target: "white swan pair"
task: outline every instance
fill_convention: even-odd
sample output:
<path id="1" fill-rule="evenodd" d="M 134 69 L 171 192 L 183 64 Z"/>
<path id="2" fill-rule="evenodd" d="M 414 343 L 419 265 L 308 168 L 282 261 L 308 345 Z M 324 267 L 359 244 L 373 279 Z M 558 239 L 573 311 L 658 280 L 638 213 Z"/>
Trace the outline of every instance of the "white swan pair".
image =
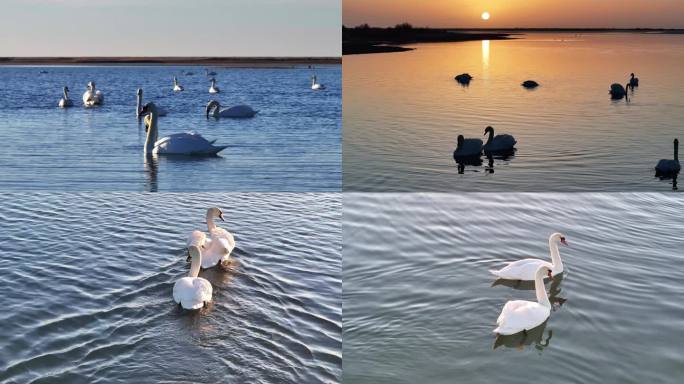
<path id="1" fill-rule="evenodd" d="M 490 272 L 499 278 L 515 280 L 534 280 L 537 302 L 518 300 L 508 301 L 504 306 L 497 320 L 497 327 L 494 332 L 501 335 L 510 335 L 520 332 L 530 330 L 542 324 L 550 315 L 551 306 L 544 285 L 544 277 L 548 276 L 550 278 L 559 274 L 563 273 L 563 267 L 558 248 L 559 243 L 568 246 L 565 237 L 559 233 L 554 233 L 549 238 L 549 246 L 552 263 L 540 259 L 530 258 L 512 262 L 500 270 L 491 270 Z"/>
<path id="2" fill-rule="evenodd" d="M 228 108 L 221 109 L 221 106 L 219 102 L 212 99 L 206 106 L 206 114 L 207 120 L 210 116 L 216 118 L 250 118 L 255 116 L 258 112 L 247 105 L 240 105 L 232 106 Z"/>
<path id="3" fill-rule="evenodd" d="M 181 155 L 204 156 L 216 155 L 228 146 L 217 146 L 213 145 L 215 141 L 208 141 L 196 132 L 178 133 L 158 139 L 158 110 L 154 103 L 147 103 L 140 111 L 140 115 L 146 115 L 145 120 L 144 119 L 147 132 L 144 150 L 145 155 Z"/>
<path id="4" fill-rule="evenodd" d="M 215 216 L 224 221 L 223 213 L 219 208 L 214 207 L 207 209 L 206 220 L 210 236 L 209 240 L 203 231 L 193 231 L 189 237 L 187 246 L 191 261 L 191 269 L 187 277 L 183 277 L 176 282 L 173 289 L 173 300 L 185 309 L 200 309 L 212 300 L 212 287 L 209 281 L 198 276 L 201 268 L 210 268 L 216 266 L 224 267 L 230 262 L 230 255 L 235 246 L 235 241 L 233 235 L 224 229 L 216 226 L 213 220 Z"/>
<path id="5" fill-rule="evenodd" d="M 85 107 L 92 107 L 98 105 L 104 104 L 104 94 L 100 90 L 96 90 L 94 82 L 90 81 L 87 86 L 87 90 L 82 97 L 83 103 Z"/>

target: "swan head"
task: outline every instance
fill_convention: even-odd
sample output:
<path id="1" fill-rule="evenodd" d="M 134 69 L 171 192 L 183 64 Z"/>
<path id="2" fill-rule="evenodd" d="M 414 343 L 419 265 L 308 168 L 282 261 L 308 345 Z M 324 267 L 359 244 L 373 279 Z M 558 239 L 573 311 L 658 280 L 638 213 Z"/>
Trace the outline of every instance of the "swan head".
<path id="1" fill-rule="evenodd" d="M 553 233 L 550 237 L 550 241 L 555 242 L 560 242 L 560 244 L 567 246 L 568 246 L 568 244 L 564 235 L 560 233 Z"/>
<path id="2" fill-rule="evenodd" d="M 63 89 L 64 92 L 67 93 L 69 92 L 69 90 L 68 86 L 64 86 Z"/>
<path id="3" fill-rule="evenodd" d="M 636 76 L 635 75 L 634 73 L 631 73 L 630 76 L 632 79 Z"/>
<path id="4" fill-rule="evenodd" d="M 215 100 L 210 100 L 206 107 L 206 117 L 209 118 L 209 114 L 213 108 L 218 108 L 220 109 L 220 104 Z"/>
<path id="5" fill-rule="evenodd" d="M 484 135 L 486 136 L 486 135 L 491 133 L 492 135 L 494 132 L 494 130 L 492 126 L 487 126 L 484 131 Z"/>
<path id="6" fill-rule="evenodd" d="M 223 214 L 223 213 L 220 209 L 216 207 L 212 207 L 207 210 L 207 216 L 212 217 L 218 217 L 221 221 L 225 221 Z"/>
<path id="7" fill-rule="evenodd" d="M 457 149 L 462 147 L 464 143 L 464 139 L 465 140 L 463 135 L 458 135 L 457 140 Z"/>
<path id="8" fill-rule="evenodd" d="M 543 278 L 546 277 L 553 279 L 552 270 L 546 266 L 541 266 L 537 269 L 536 274 L 537 275 L 535 276 Z"/>
<path id="9" fill-rule="evenodd" d="M 87 87 L 90 91 L 91 90 L 95 88 L 95 83 L 92 81 L 90 81 L 89 83 L 88 81 Z"/>
<path id="10" fill-rule="evenodd" d="M 155 104 L 152 102 L 150 102 L 144 105 L 140 112 L 140 114 L 141 116 L 150 114 L 157 113 L 157 109 Z"/>
<path id="11" fill-rule="evenodd" d="M 137 97 L 138 96 L 142 96 L 143 94 L 143 92 L 141 88 L 138 88 L 136 92 Z"/>

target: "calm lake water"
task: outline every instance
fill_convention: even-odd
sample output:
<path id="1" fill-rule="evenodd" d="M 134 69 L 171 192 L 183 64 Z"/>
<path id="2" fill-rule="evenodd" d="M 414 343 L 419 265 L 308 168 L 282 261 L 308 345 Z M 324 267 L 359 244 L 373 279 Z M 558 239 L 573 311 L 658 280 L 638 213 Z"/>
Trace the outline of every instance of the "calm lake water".
<path id="1" fill-rule="evenodd" d="M 0 206 L 0 247 L 2 251 L 0 312 L 0 383 L 105 383 L 134 381 L 141 383 L 206 383 L 229 382 L 270 383 L 333 383 L 341 376 L 341 198 L 339 194 L 125 194 L 38 194 L 28 196 L 21 194 L 4 194 Z M 232 252 L 238 263 L 229 273 L 209 269 L 199 274 L 213 283 L 213 304 L 199 312 L 182 311 L 172 300 L 172 284 L 190 271 L 184 248 L 190 230 L 206 228 L 204 219 L 207 206 L 222 207 L 227 221 L 219 224 L 235 234 L 237 248 Z"/>
<path id="2" fill-rule="evenodd" d="M 659 159 L 673 157 L 673 138 L 684 138 L 684 100 L 681 96 L 684 85 L 680 64 L 684 61 L 684 35 L 610 34 L 538 34 L 520 35 L 518 40 L 428 44 L 415 45 L 411 52 L 345 56 L 343 61 L 344 81 L 344 139 L 343 182 L 345 190 L 358 191 L 665 191 L 673 189 L 672 181 L 654 178 L 654 167 Z M 473 138 L 483 138 L 484 127 L 492 125 L 497 132 L 513 134 L 518 142 L 515 156 L 508 159 L 493 159 L 491 166 L 485 157 L 481 166 L 467 166 L 461 175 L 452 156 L 458 133 Z M 611 101 L 608 92 L 611 83 L 627 83 L 630 72 L 635 72 L 641 84 L 629 101 Z M 457 84 L 453 76 L 465 72 L 475 77 L 466 89 Z M 519 85 L 526 79 L 535 79 L 542 86 L 529 92 Z"/>
<path id="3" fill-rule="evenodd" d="M 316 67 L 319 81 L 327 85 L 327 90 L 316 92 L 310 89 L 311 70 L 305 67 L 284 69 L 254 68 L 212 68 L 222 93 L 214 96 L 207 93 L 210 85 L 203 67 L 147 66 L 53 67 L 0 67 L 0 140 L 4 144 L 0 156 L 0 190 L 116 191 L 338 191 L 341 187 L 341 65 Z M 144 90 L 143 102 L 153 101 L 170 112 L 159 120 L 159 137 L 193 130 L 220 144 L 229 146 L 219 157 L 202 159 L 163 157 L 146 165 L 143 155 L 144 127 L 135 117 L 136 91 L 140 86 Z M 245 103 L 260 111 L 254 119 L 205 119 L 205 107 L 210 99 L 216 99 L 225 107 Z M 81 97 L 90 79 L 105 93 L 105 105 L 88 110 L 82 107 Z M 64 111 L 56 107 L 66 84 L 76 105 Z M 172 88 L 174 74 L 185 89 L 183 93 L 173 93 Z M 192 76 L 183 75 L 190 70 Z"/>
<path id="4" fill-rule="evenodd" d="M 476 194 L 456 195 L 439 194 L 348 194 L 344 196 L 343 305 L 343 383 L 528 383 L 541 380 L 568 383 L 672 383 L 684 376 L 682 358 L 684 307 L 680 304 L 684 285 L 683 225 L 684 199 L 678 194 Z M 523 257 L 549 258 L 547 237 L 558 230 L 566 236 L 569 246 L 560 249 L 565 268 L 562 278 L 545 284 L 555 306 L 547 323 L 524 338 L 520 335 L 497 339 L 492 331 L 502 306 L 510 299 L 536 300 L 532 287 L 496 284 L 488 271 Z"/>

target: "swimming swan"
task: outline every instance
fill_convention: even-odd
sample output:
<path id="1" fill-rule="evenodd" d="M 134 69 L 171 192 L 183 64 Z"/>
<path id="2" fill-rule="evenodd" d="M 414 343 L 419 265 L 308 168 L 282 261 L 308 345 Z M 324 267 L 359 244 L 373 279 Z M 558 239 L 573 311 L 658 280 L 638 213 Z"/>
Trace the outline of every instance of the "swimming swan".
<path id="1" fill-rule="evenodd" d="M 615 100 L 619 100 L 625 97 L 626 101 L 629 101 L 627 92 L 630 86 L 628 82 L 624 88 L 621 84 L 615 83 L 613 83 L 610 88 L 609 93 L 611 95 L 611 99 Z"/>
<path id="2" fill-rule="evenodd" d="M 525 88 L 530 89 L 538 87 L 539 85 L 536 81 L 532 80 L 525 80 L 521 85 Z"/>
<path id="3" fill-rule="evenodd" d="M 224 267 L 226 263 L 230 261 L 230 255 L 235 246 L 235 241 L 232 234 L 214 223 L 213 218 L 218 217 L 221 221 L 225 221 L 222 211 L 216 207 L 212 207 L 207 210 L 206 219 L 208 230 L 210 234 L 210 239 L 207 239 L 205 233 L 197 230 L 192 232 L 188 240 L 188 246 L 195 244 L 201 244 L 203 252 L 201 267 L 205 269 L 213 267 L 217 265 Z"/>
<path id="4" fill-rule="evenodd" d="M 207 104 L 206 109 L 206 117 L 223 118 L 223 117 L 232 118 L 250 118 L 255 116 L 259 112 L 246 105 L 240 105 L 232 106 L 228 108 L 222 109 L 218 101 L 212 100 Z"/>
<path id="5" fill-rule="evenodd" d="M 158 114 L 156 106 L 150 102 L 145 105 L 141 111 L 141 115 L 149 115 L 145 117 L 145 124 L 147 132 L 144 150 L 145 155 L 191 155 L 200 156 L 215 155 L 228 146 L 213 146 L 214 141 L 208 141 L 199 134 L 194 132 L 172 134 L 172 135 L 158 139 L 158 131 L 157 122 Z"/>
<path id="6" fill-rule="evenodd" d="M 545 266 L 539 266 L 534 275 L 535 287 L 537 302 L 521 300 L 516 300 L 508 301 L 504 306 L 497 320 L 497 327 L 492 332 L 502 335 L 511 335 L 523 331 L 530 330 L 540 325 L 546 321 L 550 315 L 551 305 L 546 293 L 543 279 L 545 275 L 551 277 L 551 270 Z"/>
<path id="7" fill-rule="evenodd" d="M 489 126 L 485 128 L 484 135 L 490 134 L 487 141 L 483 147 L 483 149 L 486 153 L 488 152 L 493 153 L 500 152 L 509 151 L 513 150 L 515 145 L 517 142 L 513 136 L 508 134 L 503 134 L 494 136 L 494 131 L 493 127 Z"/>
<path id="8" fill-rule="evenodd" d="M 630 75 L 630 81 L 629 83 L 632 88 L 640 86 L 639 85 L 639 79 L 635 77 L 635 75 L 636 74 L 632 73 Z"/>
<path id="9" fill-rule="evenodd" d="M 464 85 L 469 85 L 470 81 L 474 78 L 472 76 L 467 73 L 465 73 L 455 76 L 455 79 L 459 84 Z"/>
<path id="10" fill-rule="evenodd" d="M 463 135 L 459 135 L 457 138 L 457 147 L 453 154 L 455 159 L 480 156 L 482 151 L 483 141 L 479 139 L 465 139 Z"/>
<path id="11" fill-rule="evenodd" d="M 216 85 L 216 80 L 217 79 L 213 78 L 211 80 L 211 85 L 209 89 L 209 93 L 211 94 L 215 94 L 220 92 L 220 90 Z"/>
<path id="12" fill-rule="evenodd" d="M 537 269 L 541 266 L 545 266 L 552 270 L 553 276 L 563 273 L 563 266 L 558 247 L 558 243 L 562 244 L 566 246 L 568 245 L 564 236 L 559 233 L 553 233 L 549 238 L 548 242 L 549 246 L 551 259 L 552 263 L 536 258 L 528 258 L 512 262 L 500 270 L 490 270 L 491 273 L 501 279 L 516 280 L 534 280 Z"/>
<path id="13" fill-rule="evenodd" d="M 207 77 L 209 76 L 213 76 L 217 75 L 217 73 L 213 71 L 210 72 L 209 70 L 205 68 L 205 72 Z"/>
<path id="14" fill-rule="evenodd" d="M 674 160 L 662 159 L 658 162 L 655 168 L 656 172 L 656 176 L 668 176 L 675 175 L 681 170 L 681 166 L 678 159 L 678 139 L 674 139 Z"/>
<path id="15" fill-rule="evenodd" d="M 312 75 L 312 82 L 311 89 L 314 90 L 324 90 L 325 88 L 325 86 L 324 85 L 317 82 L 317 77 L 314 73 L 314 75 Z"/>
<path id="16" fill-rule="evenodd" d="M 63 86 L 63 96 L 60 100 L 58 104 L 59 108 L 66 108 L 71 107 L 73 106 L 73 102 L 68 96 L 69 89 L 66 85 L 64 88 Z"/>
<path id="17" fill-rule="evenodd" d="M 177 77 L 174 76 L 173 82 L 174 81 L 173 91 L 175 92 L 179 92 L 184 91 L 184 88 L 178 84 Z"/>
<path id="18" fill-rule="evenodd" d="M 82 99 L 85 107 L 90 107 L 103 104 L 104 100 L 104 95 L 100 90 L 96 90 L 94 82 L 90 81 L 87 86 L 87 91 L 83 94 Z"/>
<path id="19" fill-rule="evenodd" d="M 198 276 L 202 259 L 202 253 L 199 244 L 192 244 L 188 250 L 192 259 L 191 268 L 188 276 L 182 278 L 176 281 L 173 288 L 173 300 L 185 309 L 192 310 L 202 308 L 212 301 L 212 288 L 211 283 L 207 280 Z"/>
<path id="20" fill-rule="evenodd" d="M 142 108 L 142 102 L 143 90 L 139 88 L 136 93 L 137 100 L 136 107 L 136 117 L 139 118 L 143 115 L 141 114 Z M 157 110 L 158 116 L 162 117 L 167 115 L 167 112 L 163 107 L 157 106 Z"/>

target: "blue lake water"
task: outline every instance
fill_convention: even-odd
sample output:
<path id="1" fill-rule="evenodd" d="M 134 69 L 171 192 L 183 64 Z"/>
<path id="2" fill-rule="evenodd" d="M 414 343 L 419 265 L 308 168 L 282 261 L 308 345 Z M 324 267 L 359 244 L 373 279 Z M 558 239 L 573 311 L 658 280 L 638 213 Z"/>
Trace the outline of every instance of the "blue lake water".
<path id="1" fill-rule="evenodd" d="M 341 188 L 341 65 L 316 66 L 318 79 L 328 87 L 323 91 L 311 91 L 310 85 L 311 70 L 305 67 L 287 68 L 213 68 L 221 93 L 213 96 L 208 93 L 209 83 L 203 67 L 157 66 L 11 67 L 0 67 L 0 141 L 3 145 L 0 155 L 0 190 L 113 191 L 336 191 Z M 217 157 L 203 159 L 168 157 L 146 162 L 143 153 L 145 130 L 135 117 L 136 91 L 140 87 L 144 91 L 143 102 L 152 101 L 170 111 L 159 120 L 159 137 L 192 130 L 217 143 L 230 146 Z M 260 111 L 254 119 L 205 119 L 205 107 L 210 99 L 216 99 L 225 107 L 237 104 L 247 104 Z M 87 82 L 92 80 L 105 95 L 105 105 L 90 109 L 83 109 L 81 99 Z M 56 107 L 65 85 L 69 87 L 75 106 L 65 111 Z M 174 93 L 172 89 L 174 74 L 185 88 L 184 92 Z"/>
<path id="2" fill-rule="evenodd" d="M 341 196 L 337 194 L 178 194 L 96 193 L 82 194 L 42 193 L 30 194 L 0 194 L 0 275 L 0 307 L 0 383 L 108 383 L 119 382 L 154 383 L 206 383 L 229 382 L 270 383 L 338 383 L 341 373 Z M 190 271 L 184 247 L 187 235 L 194 229 L 206 229 L 205 212 L 211 205 L 222 208 L 227 222 L 217 222 L 236 236 L 236 247 L 232 255 L 237 261 L 231 271 L 204 270 L 199 274 L 213 284 L 213 303 L 202 311 L 183 311 L 172 301 L 172 284 Z"/>
<path id="3" fill-rule="evenodd" d="M 684 309 L 680 302 L 684 289 L 683 198 L 677 194 L 514 194 L 415 194 L 345 194 L 343 237 L 343 337 L 343 383 L 529 383 L 534 381 L 568 383 L 676 383 L 683 377 Z M 506 262 L 528 257 L 549 259 L 548 236 L 557 230 L 565 235 L 570 246 L 559 249 L 566 270 L 561 277 L 545 284 L 554 308 L 544 326 L 522 335 L 497 338 L 492 331 L 503 305 L 509 300 L 536 300 L 531 285 L 496 282 L 488 270 L 501 268 Z"/>

